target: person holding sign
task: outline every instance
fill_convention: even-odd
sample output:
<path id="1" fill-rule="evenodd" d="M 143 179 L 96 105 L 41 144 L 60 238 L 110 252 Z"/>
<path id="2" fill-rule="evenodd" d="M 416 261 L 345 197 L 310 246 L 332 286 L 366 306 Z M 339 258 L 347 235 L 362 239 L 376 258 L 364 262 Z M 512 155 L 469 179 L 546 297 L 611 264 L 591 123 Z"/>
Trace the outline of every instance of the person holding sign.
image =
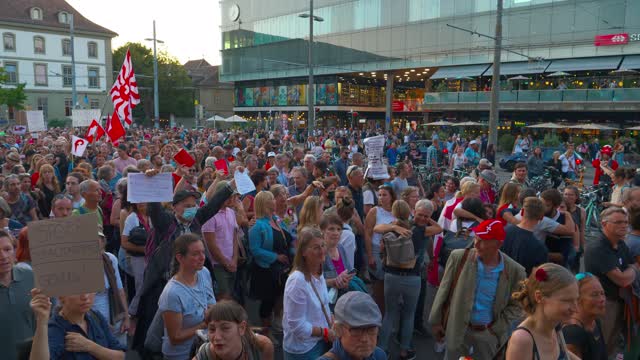
<path id="1" fill-rule="evenodd" d="M 28 267 L 15 265 L 15 239 L 7 232 L 0 229 L 0 335 L 0 346 L 3 350 L 2 358 L 17 359 L 16 346 L 34 335 L 34 318 L 29 308 L 30 291 L 34 286 L 34 278 L 32 270 Z"/>

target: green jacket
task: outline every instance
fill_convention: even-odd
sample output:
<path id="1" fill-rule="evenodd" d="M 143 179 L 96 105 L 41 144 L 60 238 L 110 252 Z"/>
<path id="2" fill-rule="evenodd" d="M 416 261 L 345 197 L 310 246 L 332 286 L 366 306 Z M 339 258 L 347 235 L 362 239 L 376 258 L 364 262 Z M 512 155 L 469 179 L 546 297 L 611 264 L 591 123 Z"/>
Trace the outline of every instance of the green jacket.
<path id="1" fill-rule="evenodd" d="M 476 250 L 471 248 L 456 285 L 450 298 L 450 306 L 448 320 L 446 325 L 445 336 L 446 344 L 448 349 L 455 349 L 461 346 L 469 324 L 476 291 L 477 261 Z M 504 263 L 504 270 L 500 273 L 495 302 L 493 308 L 493 323 L 490 329 L 498 336 L 501 345 L 505 342 L 512 322 L 520 318 L 522 314 L 521 308 L 511 297 L 512 293 L 520 289 L 520 283 L 526 276 L 524 267 L 519 264 L 504 253 L 500 252 Z M 440 323 L 442 319 L 444 304 L 447 300 L 448 293 L 462 259 L 465 249 L 459 249 L 452 252 L 447 262 L 443 278 L 435 298 L 429 318 L 429 323 L 433 325 Z"/>

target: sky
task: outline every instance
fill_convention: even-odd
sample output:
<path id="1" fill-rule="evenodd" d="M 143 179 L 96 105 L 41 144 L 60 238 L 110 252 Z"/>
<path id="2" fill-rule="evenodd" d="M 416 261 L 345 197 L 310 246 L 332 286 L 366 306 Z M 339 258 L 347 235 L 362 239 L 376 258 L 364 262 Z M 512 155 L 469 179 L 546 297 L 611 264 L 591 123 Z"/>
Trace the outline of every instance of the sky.
<path id="1" fill-rule="evenodd" d="M 111 0 L 107 1 L 93 0 L 65 0 L 84 16 L 93 22 L 115 32 L 120 35 L 112 39 L 112 49 L 116 49 L 127 42 L 141 42 L 152 48 L 153 42 L 144 42 L 144 38 L 153 38 L 153 20 L 156 20 L 156 38 L 162 40 L 165 44 L 158 44 L 159 49 L 164 49 L 183 63 L 189 60 L 194 60 L 204 58 L 212 65 L 219 65 L 221 61 L 219 51 L 221 46 L 220 23 L 220 8 L 218 0 L 184 0 L 176 1 L 154 0 Z"/>

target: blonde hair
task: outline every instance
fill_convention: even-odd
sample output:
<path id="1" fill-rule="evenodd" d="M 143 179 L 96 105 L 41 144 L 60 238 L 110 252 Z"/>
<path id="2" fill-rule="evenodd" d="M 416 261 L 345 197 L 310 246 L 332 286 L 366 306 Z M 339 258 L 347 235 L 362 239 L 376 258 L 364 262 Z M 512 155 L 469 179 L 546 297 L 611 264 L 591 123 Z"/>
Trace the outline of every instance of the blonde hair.
<path id="1" fill-rule="evenodd" d="M 519 303 L 523 310 L 529 315 L 535 314 L 537 304 L 535 298 L 535 294 L 538 290 L 546 297 L 552 296 L 556 292 L 573 284 L 577 281 L 573 274 L 565 268 L 559 265 L 551 263 L 544 263 L 533 270 L 528 278 L 520 282 L 520 291 L 513 292 L 512 298 Z M 537 281 L 536 274 L 541 268 L 546 275 L 545 281 Z"/>
<path id="2" fill-rule="evenodd" d="M 299 231 L 305 227 L 318 227 L 319 225 L 318 220 L 321 210 L 320 208 L 322 203 L 321 198 L 317 196 L 310 196 L 305 200 L 299 215 L 299 222 L 297 230 Z"/>
<path id="3" fill-rule="evenodd" d="M 272 193 L 268 191 L 260 191 L 256 196 L 254 201 L 254 205 L 255 215 L 257 219 L 265 217 L 269 215 L 267 212 L 267 202 L 275 200 Z"/>
<path id="4" fill-rule="evenodd" d="M 393 203 L 392 208 L 392 215 L 397 219 L 396 221 L 399 225 L 408 229 L 411 228 L 409 220 L 411 213 L 411 209 L 407 202 L 403 200 L 398 200 Z"/>
<path id="5" fill-rule="evenodd" d="M 463 198 L 470 194 L 472 192 L 480 189 L 480 185 L 478 183 L 472 182 L 465 182 L 457 196 L 458 198 L 462 197 Z"/>
<path id="6" fill-rule="evenodd" d="M 519 199 L 520 191 L 521 187 L 519 184 L 511 183 L 506 183 L 504 187 L 500 198 L 499 205 L 500 206 L 507 204 L 517 203 Z"/>
<path id="7" fill-rule="evenodd" d="M 53 174 L 52 181 L 53 186 L 54 184 L 54 189 L 55 193 L 59 193 L 60 191 L 60 186 L 57 177 L 56 177 L 54 168 L 50 164 L 46 163 L 48 164 L 42 164 L 42 165 L 39 170 L 39 175 L 40 175 L 36 183 L 36 187 L 40 188 L 42 189 L 44 185 L 44 178 L 42 175 L 43 171 L 49 171 Z"/>

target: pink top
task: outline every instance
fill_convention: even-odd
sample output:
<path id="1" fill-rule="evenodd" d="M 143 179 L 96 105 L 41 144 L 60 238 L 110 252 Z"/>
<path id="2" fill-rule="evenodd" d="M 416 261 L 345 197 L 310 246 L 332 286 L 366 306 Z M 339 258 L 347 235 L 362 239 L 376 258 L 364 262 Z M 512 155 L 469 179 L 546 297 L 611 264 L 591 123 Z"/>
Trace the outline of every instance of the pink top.
<path id="1" fill-rule="evenodd" d="M 137 160 L 129 156 L 127 160 L 124 160 L 119 157 L 118 157 L 113 160 L 117 173 L 122 174 L 125 168 L 130 165 L 136 166 L 137 164 Z"/>
<path id="2" fill-rule="evenodd" d="M 225 258 L 230 260 L 233 256 L 234 238 L 235 233 L 238 228 L 234 209 L 229 208 L 225 208 L 220 210 L 217 214 L 206 222 L 201 229 L 202 233 L 215 233 L 215 242 Z M 219 264 L 212 258 L 211 258 L 212 264 Z"/>
<path id="3" fill-rule="evenodd" d="M 339 260 L 331 260 L 338 275 L 342 273 L 345 269 L 343 262 L 341 258 L 337 259 Z"/>

